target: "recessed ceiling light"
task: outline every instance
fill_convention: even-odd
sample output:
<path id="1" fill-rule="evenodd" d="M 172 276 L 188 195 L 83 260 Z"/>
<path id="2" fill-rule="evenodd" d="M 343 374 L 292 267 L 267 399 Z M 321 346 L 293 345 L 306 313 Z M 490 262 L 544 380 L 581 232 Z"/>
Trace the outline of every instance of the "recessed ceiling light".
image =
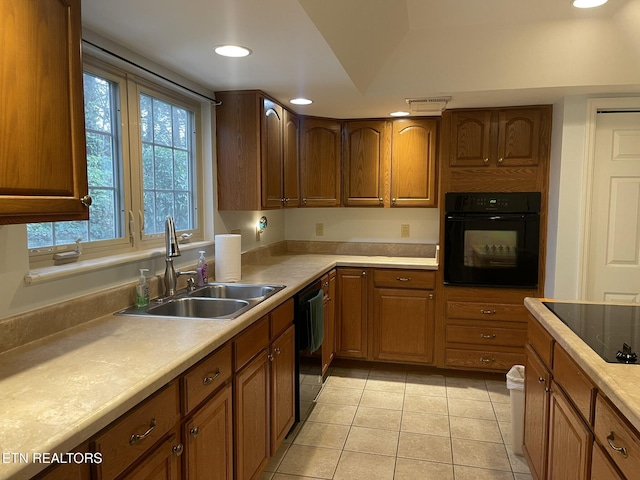
<path id="1" fill-rule="evenodd" d="M 245 47 L 234 45 L 222 45 L 215 47 L 214 52 L 222 56 L 229 57 L 243 57 L 247 56 L 251 54 L 251 50 Z"/>
<path id="2" fill-rule="evenodd" d="M 408 116 L 410 115 L 410 112 L 402 111 L 397 111 L 395 112 L 391 112 L 389 115 L 393 117 L 397 117 Z"/>
<path id="3" fill-rule="evenodd" d="M 294 98 L 290 100 L 290 103 L 297 105 L 308 105 L 313 103 L 312 100 L 304 98 Z"/>
<path id="4" fill-rule="evenodd" d="M 607 3 L 608 0 L 572 0 L 572 5 L 577 8 L 592 8 L 600 6 L 606 3 Z"/>

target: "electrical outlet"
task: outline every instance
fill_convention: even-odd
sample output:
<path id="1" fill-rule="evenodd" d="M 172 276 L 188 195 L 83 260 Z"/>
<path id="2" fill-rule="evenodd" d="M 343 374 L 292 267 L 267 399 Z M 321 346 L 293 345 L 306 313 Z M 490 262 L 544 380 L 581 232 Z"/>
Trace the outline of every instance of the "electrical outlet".
<path id="1" fill-rule="evenodd" d="M 316 236 L 323 236 L 324 234 L 324 224 L 322 223 L 316 223 L 315 226 L 315 232 Z"/>
<path id="2" fill-rule="evenodd" d="M 410 236 L 410 225 L 408 224 L 402 224 L 401 227 L 401 237 L 405 238 Z"/>

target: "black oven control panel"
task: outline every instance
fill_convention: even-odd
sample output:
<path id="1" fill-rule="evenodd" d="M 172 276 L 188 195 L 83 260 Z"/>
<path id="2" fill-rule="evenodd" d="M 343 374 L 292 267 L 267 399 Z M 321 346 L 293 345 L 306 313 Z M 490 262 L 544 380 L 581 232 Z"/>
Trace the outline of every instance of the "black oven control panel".
<path id="1" fill-rule="evenodd" d="M 449 192 L 445 194 L 445 212 L 450 213 L 464 212 L 469 213 L 496 212 L 503 213 L 525 213 L 540 212 L 541 204 L 541 192 Z"/>

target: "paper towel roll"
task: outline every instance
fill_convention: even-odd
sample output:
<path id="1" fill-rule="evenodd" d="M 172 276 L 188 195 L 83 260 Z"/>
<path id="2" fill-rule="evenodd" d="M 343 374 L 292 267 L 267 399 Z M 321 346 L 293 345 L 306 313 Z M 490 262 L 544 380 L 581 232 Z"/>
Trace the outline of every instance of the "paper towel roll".
<path id="1" fill-rule="evenodd" d="M 241 278 L 241 235 L 233 234 L 221 234 L 215 236 L 215 281 L 220 282 L 238 282 Z"/>

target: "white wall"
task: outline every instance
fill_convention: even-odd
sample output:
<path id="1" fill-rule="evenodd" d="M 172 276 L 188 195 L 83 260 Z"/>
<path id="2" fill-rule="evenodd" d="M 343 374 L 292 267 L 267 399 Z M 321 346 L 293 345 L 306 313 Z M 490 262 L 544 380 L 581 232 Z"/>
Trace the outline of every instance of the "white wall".
<path id="1" fill-rule="evenodd" d="M 438 243 L 439 225 L 439 209 L 433 208 L 323 208 L 315 209 L 301 208 L 285 210 L 285 236 L 286 240 L 361 242 L 418 243 L 427 243 L 434 244 Z M 410 236 L 406 238 L 401 237 L 401 224 L 409 224 Z M 316 236 L 316 223 L 323 223 L 324 236 Z"/>
<path id="2" fill-rule="evenodd" d="M 217 211 L 215 218 L 215 228 L 216 234 L 230 233 L 235 230 L 239 230 L 242 237 L 241 251 L 245 252 L 256 248 L 265 246 L 285 240 L 285 215 L 282 210 L 268 210 L 266 211 L 240 211 L 236 212 L 222 211 L 224 212 Z M 256 234 L 256 227 L 261 216 L 267 216 L 268 223 L 267 227 L 262 234 Z"/>

